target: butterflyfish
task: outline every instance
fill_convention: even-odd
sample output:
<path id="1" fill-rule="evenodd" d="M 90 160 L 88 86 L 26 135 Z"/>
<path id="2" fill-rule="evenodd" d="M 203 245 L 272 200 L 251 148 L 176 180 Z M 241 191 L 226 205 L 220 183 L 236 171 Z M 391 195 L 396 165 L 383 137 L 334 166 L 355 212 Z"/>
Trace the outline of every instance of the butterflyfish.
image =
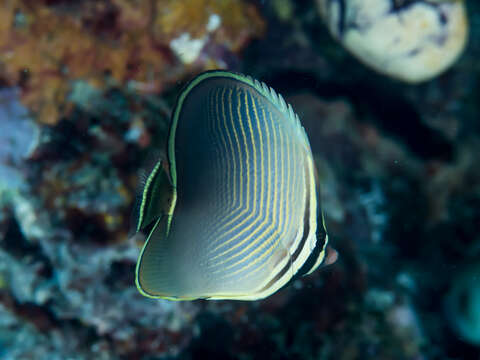
<path id="1" fill-rule="evenodd" d="M 135 231 L 144 231 L 147 238 L 138 260 L 136 270 L 136 284 L 140 293 L 148 297 L 175 300 L 217 299 L 254 300 L 266 298 L 300 275 L 309 274 L 325 262 L 328 239 L 323 214 L 320 208 L 313 156 L 306 133 L 293 109 L 272 88 L 248 76 L 219 70 L 202 73 L 185 86 L 178 97 L 171 119 L 166 158 L 158 162 L 147 177 L 139 198 Z"/>

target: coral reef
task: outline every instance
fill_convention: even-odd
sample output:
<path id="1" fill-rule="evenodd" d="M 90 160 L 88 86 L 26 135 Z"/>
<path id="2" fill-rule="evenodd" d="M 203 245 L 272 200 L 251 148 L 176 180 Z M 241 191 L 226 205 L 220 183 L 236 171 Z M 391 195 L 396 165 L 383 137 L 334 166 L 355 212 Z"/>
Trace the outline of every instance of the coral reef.
<path id="1" fill-rule="evenodd" d="M 22 106 L 19 100 L 19 93 L 18 89 L 0 89 L 0 122 L 2 125 L 2 130 L 0 133 L 0 205 L 2 202 L 2 197 L 8 193 L 13 192 L 25 186 L 21 171 L 18 169 L 21 165 L 24 158 L 28 157 L 38 143 L 39 139 L 39 131 L 38 127 L 28 115 L 28 110 Z"/>
<path id="2" fill-rule="evenodd" d="M 102 88 L 108 80 L 121 84 L 129 83 L 141 92 L 158 92 L 185 74 L 185 68 L 179 60 L 190 63 L 196 60 L 195 66 L 197 70 L 230 65 L 228 58 L 232 58 L 252 37 L 261 35 L 264 27 L 263 21 L 254 7 L 237 0 L 221 1 L 213 0 L 180 2 L 176 1 L 88 0 L 80 2 L 9 0 L 0 5 L 0 78 L 9 84 L 21 86 L 23 103 L 36 113 L 40 122 L 53 125 L 68 109 L 67 95 L 71 90 L 71 81 L 81 79 L 98 88 Z M 178 45 L 182 37 L 190 39 Z"/>
<path id="3" fill-rule="evenodd" d="M 5 0 L 0 6 L 0 315 L 0 359 L 188 359 L 207 358 L 238 359 L 478 359 L 479 345 L 455 325 L 469 318 L 478 327 L 475 300 L 479 289 L 465 271 L 480 258 L 478 226 L 480 222 L 479 105 L 480 4 L 468 1 L 471 40 L 459 61 L 440 77 L 416 87 L 396 81 L 361 66 L 330 35 L 321 21 L 314 1 L 234 1 L 40 0 Z M 202 69 L 227 66 L 265 81 L 291 102 L 309 135 L 317 167 L 330 241 L 340 254 L 336 264 L 296 281 L 266 300 L 251 303 L 223 301 L 169 302 L 143 298 L 134 287 L 135 263 L 144 238 L 127 236 L 140 168 L 165 149 L 170 113 L 180 86 Z"/>
<path id="4" fill-rule="evenodd" d="M 140 248 L 135 239 L 126 240 L 135 178 L 131 162 L 137 160 L 141 153 L 143 137 L 128 135 L 135 123 L 125 122 L 125 112 L 112 113 L 96 126 L 95 114 L 87 115 L 78 107 L 70 119 L 60 121 L 54 129 L 42 128 L 42 138 L 47 138 L 15 168 L 22 177 L 24 185 L 21 189 L 5 189 L 7 201 L 2 213 L 3 225 L 0 277 L 2 281 L 0 302 L 11 317 L 27 320 L 26 325 L 16 320 L 8 320 L 5 326 L 19 330 L 16 336 L 6 336 L 2 341 L 10 358 L 50 358 L 53 352 L 59 357 L 78 346 L 78 358 L 114 358 L 118 355 L 133 356 L 139 352 L 175 355 L 187 344 L 190 337 L 188 326 L 197 311 L 193 305 L 151 302 L 146 304 L 132 285 L 134 266 Z M 130 105 L 136 102 L 121 93 L 113 91 L 97 98 L 96 111 L 100 112 L 112 103 Z M 15 346 L 21 341 L 21 335 L 33 338 L 20 349 Z M 162 120 L 154 117 L 156 133 L 162 133 Z M 158 108 L 151 102 L 141 107 L 152 106 L 158 118 Z M 49 342 L 56 344 L 54 348 L 48 347 Z"/>

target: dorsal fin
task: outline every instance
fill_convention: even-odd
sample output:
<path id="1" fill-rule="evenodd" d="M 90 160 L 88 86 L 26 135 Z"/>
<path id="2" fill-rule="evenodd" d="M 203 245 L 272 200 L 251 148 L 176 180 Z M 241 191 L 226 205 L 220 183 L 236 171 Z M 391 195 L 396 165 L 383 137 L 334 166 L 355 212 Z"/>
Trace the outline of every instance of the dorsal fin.
<path id="1" fill-rule="evenodd" d="M 204 80 L 216 77 L 222 77 L 236 80 L 251 86 L 266 98 L 284 115 L 291 121 L 292 121 L 299 130 L 300 131 L 304 132 L 298 116 L 294 111 L 291 105 L 286 102 L 283 97 L 270 87 L 264 83 L 252 78 L 251 76 L 224 70 L 213 70 L 209 71 L 206 71 L 195 78 L 189 83 L 184 88 L 177 104 L 176 108 L 180 108 L 184 98 L 188 92 Z"/>
<path id="2" fill-rule="evenodd" d="M 298 115 L 294 111 L 292 106 L 284 100 L 283 96 L 275 91 L 275 90 L 264 83 L 252 78 L 252 77 L 240 74 L 225 72 L 218 72 L 223 73 L 227 73 L 223 76 L 231 75 L 228 77 L 234 78 L 247 84 L 251 86 L 255 89 L 272 103 L 294 126 L 297 132 L 298 136 L 304 140 L 308 148 L 310 148 L 310 144 L 304 128 L 301 123 Z"/>

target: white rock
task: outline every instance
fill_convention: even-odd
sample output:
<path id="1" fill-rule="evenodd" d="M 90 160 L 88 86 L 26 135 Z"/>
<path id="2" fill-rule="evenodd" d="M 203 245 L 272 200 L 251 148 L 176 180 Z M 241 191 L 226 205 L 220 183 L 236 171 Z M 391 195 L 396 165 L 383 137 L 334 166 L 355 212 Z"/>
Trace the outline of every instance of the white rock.
<path id="1" fill-rule="evenodd" d="M 180 36 L 174 39 L 170 43 L 170 47 L 177 56 L 181 59 L 184 64 L 189 64 L 195 61 L 199 55 L 203 47 L 207 41 L 207 37 L 197 39 L 191 38 L 189 33 L 182 33 Z"/>
<path id="2" fill-rule="evenodd" d="M 190 34 L 186 32 L 183 33 L 169 43 L 172 50 L 180 59 L 184 64 L 190 64 L 194 62 L 199 56 L 203 48 L 210 38 L 211 33 L 212 33 L 220 27 L 222 23 L 222 18 L 218 15 L 213 13 L 210 16 L 206 25 L 206 33 L 203 37 L 199 38 L 192 38 Z"/>
<path id="3" fill-rule="evenodd" d="M 320 13 L 331 33 L 348 50 L 361 61 L 379 72 L 404 81 L 414 83 L 431 79 L 449 68 L 458 58 L 465 46 L 468 32 L 468 25 L 464 0 L 419 0 L 400 6 L 401 0 L 317 0 Z"/>

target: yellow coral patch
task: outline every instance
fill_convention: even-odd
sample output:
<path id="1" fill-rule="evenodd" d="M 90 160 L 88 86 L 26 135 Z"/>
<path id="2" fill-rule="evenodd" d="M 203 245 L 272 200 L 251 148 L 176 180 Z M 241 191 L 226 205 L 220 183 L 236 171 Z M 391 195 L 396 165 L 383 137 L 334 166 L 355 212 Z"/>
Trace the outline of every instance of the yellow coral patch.
<path id="1" fill-rule="evenodd" d="M 63 9 L 47 6 L 38 1 L 8 0 L 0 4 L 0 78 L 11 85 L 20 85 L 22 89 L 22 100 L 36 115 L 40 122 L 53 124 L 57 122 L 61 114 L 69 108 L 67 98 L 72 80 L 81 79 L 96 87 L 105 86 L 105 73 L 111 74 L 110 78 L 120 84 L 131 81 L 136 85 L 139 91 L 158 92 L 162 89 L 163 83 L 175 81 L 189 70 L 180 65 L 169 47 L 170 42 L 179 31 L 191 31 L 192 35 L 205 31 L 210 14 L 215 13 L 222 17 L 221 25 L 209 40 L 218 42 L 236 52 L 246 43 L 247 38 L 261 33 L 263 23 L 257 11 L 252 5 L 232 0 L 223 1 L 219 0 L 153 1 L 123 0 L 71 2 L 71 8 Z M 199 66 L 205 68 L 212 65 L 212 59 L 207 57 Z"/>

